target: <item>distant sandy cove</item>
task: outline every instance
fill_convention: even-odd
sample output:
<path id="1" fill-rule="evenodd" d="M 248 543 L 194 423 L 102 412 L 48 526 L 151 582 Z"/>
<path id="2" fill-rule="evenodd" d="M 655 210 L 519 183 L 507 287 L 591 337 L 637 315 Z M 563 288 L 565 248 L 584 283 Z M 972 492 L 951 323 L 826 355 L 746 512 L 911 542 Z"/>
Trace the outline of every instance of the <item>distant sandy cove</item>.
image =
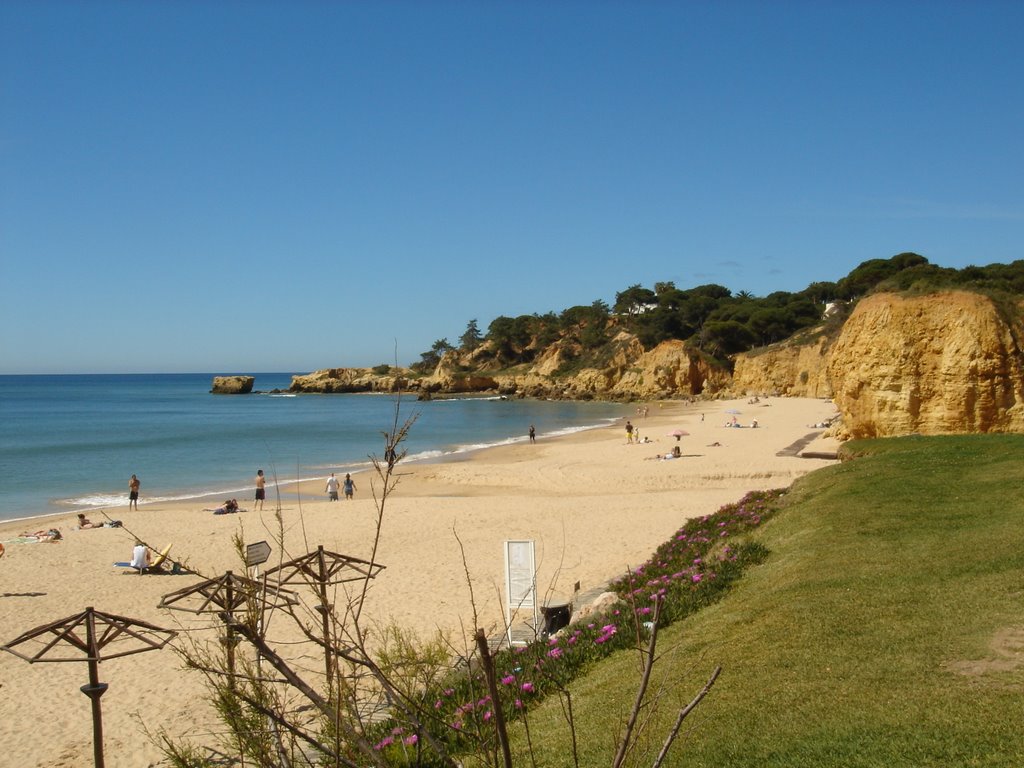
<path id="1" fill-rule="evenodd" d="M 537 424 L 538 440 L 483 450 L 454 461 L 398 465 L 399 483 L 386 508 L 377 560 L 386 566 L 374 582 L 364 613 L 382 621 L 394 621 L 425 636 L 436 629 L 472 633 L 468 568 L 481 625 L 493 632 L 501 623 L 504 582 L 503 541 L 535 541 L 538 590 L 550 603 L 569 599 L 576 581 L 588 591 L 640 564 L 689 517 L 709 513 L 753 490 L 788 486 L 793 480 L 833 461 L 799 458 L 786 449 L 809 437 L 807 450 L 833 452 L 838 446 L 812 426 L 836 415 L 831 401 L 799 398 L 771 398 L 758 401 L 671 402 L 623 405 L 621 420 L 612 426 L 556 438 L 545 438 L 545 425 Z M 28 630 L 84 611 L 86 607 L 175 629 L 213 626 L 208 621 L 156 608 L 162 595 L 197 582 L 193 575 L 132 576 L 112 563 L 130 559 L 134 533 L 158 549 L 173 543 L 172 555 L 206 577 L 245 570 L 232 548 L 232 534 L 242 532 L 244 542 L 274 541 L 276 496 L 271 486 L 264 512 L 254 512 L 251 498 L 238 500 L 246 512 L 220 516 L 202 510 L 211 502 L 141 504 L 138 512 L 116 507 L 105 511 L 125 527 L 77 531 L 74 515 L 0 525 L 6 552 L 0 560 L 0 642 L 6 643 Z M 100 665 L 100 679 L 111 686 L 102 699 L 106 765 L 111 768 L 160 765 L 161 754 L 139 725 L 213 744 L 221 726 L 205 703 L 201 676 L 183 671 L 179 656 L 167 649 L 114 659 Z M 78 689 L 89 681 L 86 663 L 30 664 L 8 653 L 0 653 L 0 764 L 76 768 L 93 763 L 90 702 Z M 327 502 L 323 481 L 305 483 L 298 498 L 290 488 L 282 503 L 286 553 L 275 544 L 269 565 L 323 545 L 328 550 L 364 558 L 369 555 L 376 517 L 369 473 L 357 475 L 354 501 Z M 58 526 L 64 538 L 56 543 L 16 542 L 20 533 Z M 319 666 L 307 658 L 302 666 L 311 682 L 320 683 Z M 639 429 L 640 444 L 626 444 L 625 420 Z M 678 444 L 682 459 L 656 460 Z M 726 427 L 734 415 L 741 427 Z M 677 441 L 670 432 L 689 432 Z"/>

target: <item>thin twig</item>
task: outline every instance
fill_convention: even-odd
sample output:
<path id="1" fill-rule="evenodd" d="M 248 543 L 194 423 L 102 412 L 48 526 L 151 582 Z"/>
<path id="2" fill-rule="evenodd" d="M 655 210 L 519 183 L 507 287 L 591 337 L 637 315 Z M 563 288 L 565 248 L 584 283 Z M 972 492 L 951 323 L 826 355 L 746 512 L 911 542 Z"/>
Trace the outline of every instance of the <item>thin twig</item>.
<path id="1" fill-rule="evenodd" d="M 709 679 L 702 689 L 689 704 L 680 711 L 673 727 L 669 733 L 655 762 L 653 763 L 652 768 L 660 768 L 667 755 L 670 748 L 674 742 L 685 719 L 702 700 L 707 694 L 715 683 L 722 669 L 721 666 L 717 666 Z"/>

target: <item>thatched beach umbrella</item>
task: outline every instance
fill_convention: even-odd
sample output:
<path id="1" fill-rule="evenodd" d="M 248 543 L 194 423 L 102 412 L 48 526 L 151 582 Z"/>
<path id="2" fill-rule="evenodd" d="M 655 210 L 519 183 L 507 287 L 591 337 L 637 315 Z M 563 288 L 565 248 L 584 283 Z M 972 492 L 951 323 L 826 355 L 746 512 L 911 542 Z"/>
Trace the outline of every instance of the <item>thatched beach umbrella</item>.
<path id="1" fill-rule="evenodd" d="M 89 666 L 89 684 L 80 688 L 92 701 L 94 760 L 96 768 L 104 768 L 102 722 L 100 698 L 109 686 L 98 679 L 98 665 L 101 661 L 163 648 L 177 633 L 171 630 L 166 630 L 143 621 L 97 611 L 89 606 L 84 612 L 28 631 L 1 647 L 30 663 L 43 662 L 76 662 L 87 661 Z M 67 655 L 67 645 L 79 652 Z"/>
<path id="2" fill-rule="evenodd" d="M 330 613 L 334 606 L 328 602 L 327 586 L 373 578 L 386 566 L 362 559 L 325 550 L 320 544 L 317 550 L 284 563 L 266 572 L 266 577 L 279 585 L 293 586 L 298 583 L 309 585 L 315 589 L 320 602 L 316 609 L 321 615 L 324 644 L 330 645 Z M 333 676 L 330 652 L 325 649 L 325 664 L 328 690 L 331 689 Z"/>
<path id="3" fill-rule="evenodd" d="M 269 586 L 262 582 L 235 575 L 231 570 L 222 575 L 164 595 L 158 607 L 197 613 L 223 613 L 228 616 L 225 620 L 226 632 L 225 640 L 230 684 L 234 686 L 234 633 L 231 627 L 231 620 L 236 610 L 254 603 L 260 607 L 275 606 L 297 603 L 297 597 L 294 593 Z"/>

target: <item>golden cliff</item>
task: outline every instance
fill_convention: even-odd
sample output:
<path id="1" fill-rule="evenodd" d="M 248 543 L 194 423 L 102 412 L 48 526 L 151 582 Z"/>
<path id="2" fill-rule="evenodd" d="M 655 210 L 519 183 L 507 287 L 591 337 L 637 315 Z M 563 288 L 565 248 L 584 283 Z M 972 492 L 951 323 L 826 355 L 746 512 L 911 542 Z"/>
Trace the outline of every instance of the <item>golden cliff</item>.
<path id="1" fill-rule="evenodd" d="M 557 373 L 565 364 L 562 351 L 553 347 L 541 354 L 533 364 L 502 372 L 463 371 L 455 354 L 446 355 L 431 376 L 418 376 L 407 369 L 393 368 L 382 374 L 363 368 L 333 368 L 293 377 L 290 391 L 310 393 L 392 392 L 401 390 L 422 395 L 485 392 L 494 392 L 508 395 L 573 399 L 654 399 L 715 393 L 727 387 L 731 377 L 726 369 L 713 367 L 679 341 L 666 341 L 646 353 L 632 335 L 623 333 L 618 336 L 611 359 L 602 368 L 584 368 L 567 375 Z"/>
<path id="2" fill-rule="evenodd" d="M 853 437 L 980 432 L 1024 432 L 1024 355 L 1020 344 L 1024 335 L 1020 317 L 1007 321 L 991 300 L 982 295 L 958 291 L 911 298 L 888 294 L 876 294 L 859 302 L 828 354 L 827 371 L 837 406 L 843 415 L 844 431 Z"/>
<path id="3" fill-rule="evenodd" d="M 424 377 L 407 370 L 329 369 L 293 378 L 292 392 L 391 392 L 401 390 L 423 395 L 490 391 L 510 396 L 624 400 L 700 396 L 780 395 L 833 398 L 843 418 L 835 433 L 841 437 L 858 437 L 975 432 L 1024 432 L 1024 329 L 1021 306 L 1002 311 L 985 295 L 954 291 L 910 298 L 892 294 L 875 294 L 860 301 L 837 334 L 816 333 L 736 357 L 733 374 L 714 366 L 680 341 L 666 341 L 646 353 L 635 337 L 623 331 L 612 341 L 603 367 L 572 370 L 573 350 L 554 345 L 542 351 L 532 364 L 501 371 L 479 371 L 473 359 L 447 354 L 432 374 Z"/>
<path id="4" fill-rule="evenodd" d="M 780 395 L 827 398 L 832 396 L 832 389 L 826 371 L 828 337 L 821 332 L 805 343 L 785 342 L 754 352 L 736 355 L 731 388 L 736 394 Z"/>

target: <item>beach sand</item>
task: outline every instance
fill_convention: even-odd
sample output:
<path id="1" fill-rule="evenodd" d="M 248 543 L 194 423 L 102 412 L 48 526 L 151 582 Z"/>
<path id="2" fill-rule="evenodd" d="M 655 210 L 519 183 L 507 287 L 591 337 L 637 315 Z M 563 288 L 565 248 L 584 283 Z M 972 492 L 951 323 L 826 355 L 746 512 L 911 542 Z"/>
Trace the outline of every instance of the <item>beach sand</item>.
<path id="1" fill-rule="evenodd" d="M 752 405 L 746 400 L 650 404 L 647 417 L 637 415 L 636 406 L 624 405 L 618 425 L 549 439 L 538 423 L 538 440 L 483 450 L 454 461 L 398 465 L 399 483 L 386 508 L 377 560 L 386 566 L 373 584 L 364 613 L 382 622 L 394 621 L 425 636 L 439 628 L 461 635 L 474 631 L 466 570 L 470 573 L 480 626 L 500 634 L 504 585 L 503 541 L 532 540 L 536 543 L 537 585 L 542 598 L 554 604 L 570 599 L 575 581 L 589 591 L 637 566 L 690 517 L 710 513 L 753 490 L 786 487 L 796 478 L 834 462 L 782 454 L 803 439 L 821 432 L 808 426 L 836 414 L 831 401 L 774 397 Z M 170 628 L 212 627 L 208 620 L 156 608 L 163 595 L 197 582 L 191 575 L 137 576 L 111 564 L 130 559 L 134 533 L 158 549 L 173 543 L 172 555 L 206 576 L 245 572 L 231 541 L 238 532 L 246 544 L 267 539 L 274 548 L 268 567 L 283 556 L 276 543 L 275 496 L 271 487 L 264 512 L 254 512 L 251 499 L 239 500 L 246 513 L 218 516 L 202 510 L 210 501 L 148 505 L 143 497 L 138 512 L 120 508 L 105 510 L 125 527 L 76 531 L 74 515 L 0 525 L 0 541 L 9 542 L 22 532 L 58 526 L 65 537 L 57 543 L 8 543 L 0 565 L 0 642 L 6 643 L 28 630 L 84 611 L 88 607 Z M 167 649 L 110 660 L 99 667 L 100 680 L 111 686 L 102 699 L 106 765 L 112 768 L 159 765 L 162 753 L 142 732 L 142 725 L 212 744 L 221 727 L 206 703 L 201 675 L 183 670 L 179 656 Z M 0 735 L 4 765 L 74 767 L 93 764 L 90 702 L 78 689 L 89 681 L 86 663 L 30 664 L 8 653 L 0 653 Z M 281 505 L 287 560 L 321 544 L 329 550 L 366 559 L 371 551 L 376 515 L 369 473 L 354 476 L 358 486 L 354 501 L 327 502 L 322 482 L 306 483 L 297 502 L 291 488 Z M 682 460 L 650 460 L 678 443 L 667 433 L 678 428 L 691 433 L 680 440 Z M 628 417 L 653 443 L 627 446 L 623 425 Z M 312 682 L 321 683 L 314 653 L 302 664 Z M 805 450 L 835 451 L 837 443 L 818 437 Z M 730 408 L 737 410 L 742 429 L 725 428 Z M 199 629 L 198 636 L 208 638 L 215 629 Z M 275 628 L 291 620 L 278 614 Z"/>

